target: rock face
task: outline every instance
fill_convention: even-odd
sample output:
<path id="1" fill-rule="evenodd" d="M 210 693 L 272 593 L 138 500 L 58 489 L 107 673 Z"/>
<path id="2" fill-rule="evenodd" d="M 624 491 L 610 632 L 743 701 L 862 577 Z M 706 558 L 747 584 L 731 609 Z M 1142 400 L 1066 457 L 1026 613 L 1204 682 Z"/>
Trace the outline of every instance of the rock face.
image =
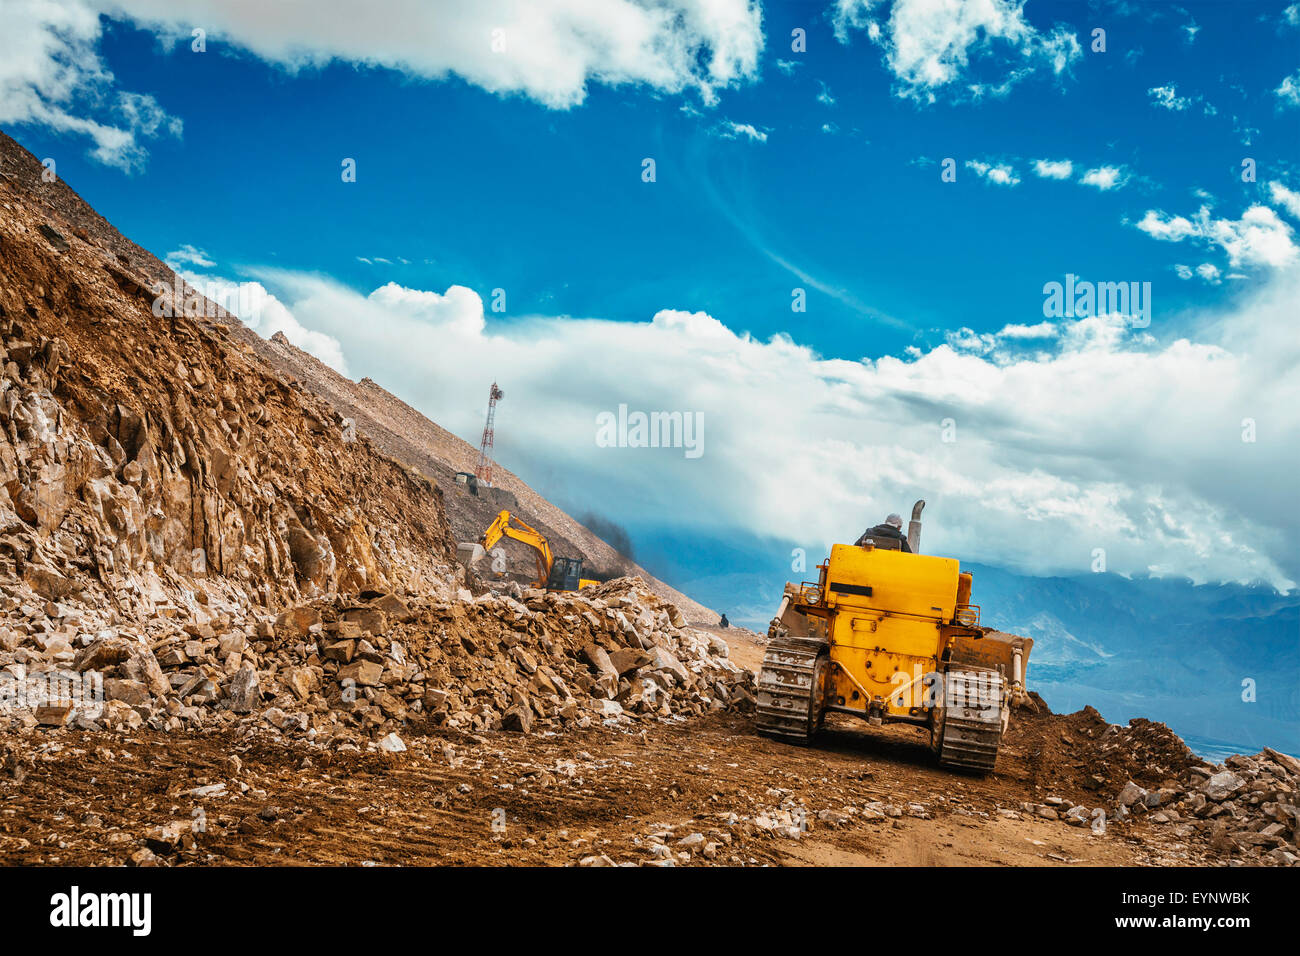
<path id="1" fill-rule="evenodd" d="M 67 188 L 43 182 L 30 163 L 0 182 L 0 575 L 24 579 L 37 594 L 52 602 L 81 594 L 133 616 L 193 603 L 207 581 L 231 600 L 270 606 L 328 594 L 422 586 L 447 587 L 455 551 L 438 488 L 375 451 L 366 440 L 350 436 L 341 416 L 232 338 L 228 328 L 202 315 L 203 300 L 154 287 L 150 276 L 49 212 L 40 191 Z"/>

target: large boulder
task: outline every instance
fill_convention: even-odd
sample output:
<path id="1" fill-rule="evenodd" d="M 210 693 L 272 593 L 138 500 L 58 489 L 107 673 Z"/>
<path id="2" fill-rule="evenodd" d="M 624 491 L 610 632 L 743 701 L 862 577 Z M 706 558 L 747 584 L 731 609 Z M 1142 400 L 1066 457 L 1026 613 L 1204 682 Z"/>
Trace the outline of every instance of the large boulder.
<path id="1" fill-rule="evenodd" d="M 260 686 L 256 670 L 251 665 L 244 663 L 231 679 L 227 691 L 230 709 L 238 713 L 250 713 L 260 701 Z"/>

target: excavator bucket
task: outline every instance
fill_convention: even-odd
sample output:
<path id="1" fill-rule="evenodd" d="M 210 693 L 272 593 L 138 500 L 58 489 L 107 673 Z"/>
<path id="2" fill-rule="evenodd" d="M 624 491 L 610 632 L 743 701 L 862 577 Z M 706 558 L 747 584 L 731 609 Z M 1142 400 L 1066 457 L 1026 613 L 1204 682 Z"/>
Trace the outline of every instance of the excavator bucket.
<path id="1" fill-rule="evenodd" d="M 457 559 L 466 569 L 473 570 L 475 565 L 486 553 L 480 544 L 473 542 L 458 542 L 457 549 Z"/>

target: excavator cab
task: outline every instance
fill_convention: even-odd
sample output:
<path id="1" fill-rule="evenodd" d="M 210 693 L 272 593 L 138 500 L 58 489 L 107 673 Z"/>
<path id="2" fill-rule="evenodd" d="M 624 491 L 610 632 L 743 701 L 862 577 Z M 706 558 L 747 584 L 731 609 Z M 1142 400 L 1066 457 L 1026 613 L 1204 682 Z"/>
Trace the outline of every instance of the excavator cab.
<path id="1" fill-rule="evenodd" d="M 583 563 L 582 558 L 554 557 L 546 583 L 546 590 L 567 591 L 575 591 L 579 589 L 583 581 L 582 577 Z"/>

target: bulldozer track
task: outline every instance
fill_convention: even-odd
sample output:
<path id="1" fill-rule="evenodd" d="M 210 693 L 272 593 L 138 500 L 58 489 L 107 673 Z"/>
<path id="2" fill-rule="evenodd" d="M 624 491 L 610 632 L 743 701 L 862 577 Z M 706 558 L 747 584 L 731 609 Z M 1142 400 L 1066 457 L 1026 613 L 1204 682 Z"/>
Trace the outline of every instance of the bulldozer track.
<path id="1" fill-rule="evenodd" d="M 827 659 L 828 644 L 819 640 L 789 636 L 773 638 L 766 649 L 757 685 L 756 727 L 760 734 L 800 744 L 809 742 L 821 724 L 820 702 L 815 699 L 823 677 Z"/>
<path id="2" fill-rule="evenodd" d="M 950 668 L 945 674 L 945 709 L 938 749 L 938 758 L 941 765 L 985 773 L 993 770 L 1002 736 L 1003 681 L 1000 674 L 989 669 L 966 666 L 961 668 Z"/>

